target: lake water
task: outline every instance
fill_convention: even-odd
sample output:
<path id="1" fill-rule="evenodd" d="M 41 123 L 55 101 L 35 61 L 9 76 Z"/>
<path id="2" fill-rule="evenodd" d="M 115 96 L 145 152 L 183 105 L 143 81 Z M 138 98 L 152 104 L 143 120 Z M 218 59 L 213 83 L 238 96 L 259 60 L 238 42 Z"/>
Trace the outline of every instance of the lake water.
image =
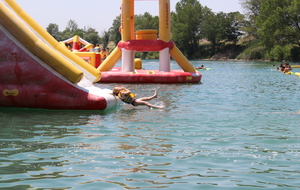
<path id="1" fill-rule="evenodd" d="M 159 96 L 151 103 L 166 105 L 165 109 L 149 109 L 145 107 L 134 107 L 123 104 L 109 111 L 66 111 L 10 108 L 0 108 L 0 189 L 11 190 L 57 190 L 70 189 L 74 190 L 125 189 L 168 189 L 172 190 L 191 189 L 219 190 L 262 189 L 300 189 L 300 115 L 299 96 L 300 78 L 293 75 L 286 75 L 274 70 L 273 64 L 279 63 L 230 61 L 193 61 L 195 67 L 203 64 L 212 70 L 200 71 L 203 75 L 202 82 L 198 84 L 123 84 L 140 96 L 152 95 L 155 89 L 159 89 Z M 145 61 L 144 67 L 157 67 L 157 61 Z M 102 84 L 109 89 L 115 84 Z M 300 68 L 293 70 L 300 73 Z"/>

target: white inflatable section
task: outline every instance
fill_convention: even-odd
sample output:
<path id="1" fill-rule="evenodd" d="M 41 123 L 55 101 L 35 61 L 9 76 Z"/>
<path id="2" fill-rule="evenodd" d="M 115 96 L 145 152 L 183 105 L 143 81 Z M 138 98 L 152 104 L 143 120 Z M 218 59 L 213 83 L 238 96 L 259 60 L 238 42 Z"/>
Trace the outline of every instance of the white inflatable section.
<path id="1" fill-rule="evenodd" d="M 166 48 L 162 50 L 158 53 L 160 54 L 159 57 L 159 71 L 166 72 L 170 72 L 170 67 L 171 69 L 170 62 L 169 48 Z"/>
<path id="2" fill-rule="evenodd" d="M 77 85 L 83 90 L 91 94 L 92 94 L 103 97 L 106 100 L 107 104 L 107 108 L 105 109 L 109 109 L 118 105 L 120 102 L 119 98 L 113 95 L 112 96 L 112 91 L 113 90 L 109 89 L 102 88 L 100 84 L 92 83 L 87 79 L 84 77 Z"/>
<path id="3" fill-rule="evenodd" d="M 134 51 L 126 50 L 127 49 L 122 49 L 122 71 L 129 72 L 133 72 L 135 70 L 134 63 Z"/>

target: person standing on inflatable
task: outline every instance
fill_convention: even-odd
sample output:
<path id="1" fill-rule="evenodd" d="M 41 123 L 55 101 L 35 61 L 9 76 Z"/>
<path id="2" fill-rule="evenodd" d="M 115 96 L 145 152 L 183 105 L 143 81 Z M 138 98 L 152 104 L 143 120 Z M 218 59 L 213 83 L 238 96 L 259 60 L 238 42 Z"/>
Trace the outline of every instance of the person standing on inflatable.
<path id="1" fill-rule="evenodd" d="M 100 53 L 100 44 L 99 46 L 98 42 L 94 48 L 94 52 L 99 53 Z"/>
<path id="2" fill-rule="evenodd" d="M 110 51 L 109 48 L 106 48 L 106 56 L 108 57 L 110 55 Z"/>
<path id="3" fill-rule="evenodd" d="M 101 48 L 100 55 L 103 62 L 107 57 L 107 53 L 104 48 Z"/>
<path id="4" fill-rule="evenodd" d="M 164 106 L 157 106 L 153 105 L 146 101 L 149 101 L 157 97 L 157 91 L 155 91 L 154 95 L 150 97 L 146 97 L 135 99 L 136 95 L 129 90 L 123 87 L 115 87 L 113 90 L 113 95 L 117 96 L 118 97 L 124 102 L 128 104 L 130 104 L 134 106 L 145 105 L 149 107 L 156 108 L 164 108 Z"/>

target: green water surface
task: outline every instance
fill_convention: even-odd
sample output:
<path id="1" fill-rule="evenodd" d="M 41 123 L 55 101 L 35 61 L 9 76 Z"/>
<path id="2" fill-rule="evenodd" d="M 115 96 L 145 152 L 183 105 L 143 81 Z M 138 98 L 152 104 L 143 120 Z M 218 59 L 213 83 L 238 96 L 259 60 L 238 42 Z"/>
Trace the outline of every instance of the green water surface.
<path id="1" fill-rule="evenodd" d="M 159 89 L 159 97 L 151 102 L 158 105 L 165 104 L 165 109 L 149 109 L 145 107 L 133 107 L 129 105 L 122 105 L 109 111 L 72 111 L 0 108 L 0 189 L 11 190 L 34 190 L 51 189 L 55 190 L 70 189 L 74 190 L 123 189 L 169 189 L 173 190 L 190 189 L 228 189 L 232 190 L 241 189 L 300 189 L 300 120 L 299 91 L 300 78 L 293 75 L 286 75 L 274 70 L 272 65 L 277 63 L 230 61 L 223 62 L 211 61 L 193 61 L 195 67 L 203 65 L 212 69 L 200 72 L 204 75 L 200 84 L 123 84 L 141 97 L 153 94 L 155 89 Z M 158 68 L 158 61 L 145 61 L 143 67 Z M 102 84 L 108 89 L 117 84 Z M 177 68 L 173 61 L 171 66 Z M 293 72 L 300 72 L 296 68 Z"/>

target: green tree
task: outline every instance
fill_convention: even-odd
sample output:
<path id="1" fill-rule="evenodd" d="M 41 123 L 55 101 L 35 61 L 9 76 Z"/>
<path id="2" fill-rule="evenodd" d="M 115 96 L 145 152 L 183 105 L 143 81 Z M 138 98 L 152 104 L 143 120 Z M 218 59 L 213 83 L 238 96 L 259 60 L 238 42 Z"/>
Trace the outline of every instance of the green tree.
<path id="1" fill-rule="evenodd" d="M 57 24 L 51 23 L 50 23 L 46 29 L 48 33 L 52 36 L 53 36 L 57 41 L 60 35 L 59 28 Z"/>
<path id="2" fill-rule="evenodd" d="M 219 35 L 220 31 L 217 31 L 221 28 L 220 25 L 220 20 L 219 22 L 217 18 L 218 16 L 215 14 L 209 9 L 208 8 L 204 15 L 203 24 L 201 30 L 201 35 L 204 39 L 205 38 L 212 43 L 212 52 L 211 57 L 215 52 L 215 48 L 217 43 L 220 39 L 218 33 Z M 220 19 L 220 16 L 219 17 Z"/>
<path id="3" fill-rule="evenodd" d="M 72 36 L 75 36 L 76 35 L 81 37 L 84 38 L 84 30 L 82 29 L 79 29 L 75 30 L 72 34 Z"/>
<path id="4" fill-rule="evenodd" d="M 117 16 L 113 21 L 112 27 L 109 30 L 110 36 L 110 40 L 114 42 L 116 45 L 121 39 L 121 35 L 119 30 L 120 28 L 121 22 L 120 24 L 121 17 L 119 16 Z"/>
<path id="5" fill-rule="evenodd" d="M 214 54 L 216 49 L 216 46 L 222 41 L 228 41 L 236 43 L 238 39 L 242 34 L 240 30 L 240 29 L 244 22 L 244 18 L 243 15 L 238 12 L 232 12 L 227 14 L 227 13 L 220 12 L 216 14 L 214 13 L 209 9 L 205 11 L 203 24 L 201 28 L 201 35 L 205 38 L 212 43 L 212 54 Z"/>
<path id="6" fill-rule="evenodd" d="M 69 28 L 66 28 L 65 30 L 61 32 L 59 37 L 59 41 L 62 41 L 70 38 L 73 37 L 73 33 L 71 32 Z"/>
<path id="7" fill-rule="evenodd" d="M 103 48 L 106 48 L 109 42 L 110 37 L 110 33 L 108 31 L 104 31 L 103 34 L 103 36 L 101 38 L 103 46 Z"/>
<path id="8" fill-rule="evenodd" d="M 70 21 L 69 19 L 67 26 L 67 30 L 68 28 L 71 33 L 77 32 L 75 31 L 78 30 L 78 25 L 75 21 L 71 19 Z"/>
<path id="9" fill-rule="evenodd" d="M 243 31 L 247 33 L 248 35 L 253 37 L 258 38 L 258 34 L 257 33 L 258 29 L 256 24 L 257 22 L 257 18 L 260 14 L 260 9 L 262 2 L 266 1 L 264 0 L 240 0 L 242 5 L 246 12 L 245 16 L 247 20 L 248 21 L 244 23 Z"/>
<path id="10" fill-rule="evenodd" d="M 94 29 L 90 27 L 88 29 L 84 31 L 84 35 L 83 39 L 94 45 L 101 42 L 101 40 L 99 36 L 97 31 Z"/>
<path id="11" fill-rule="evenodd" d="M 257 18 L 257 25 L 259 28 L 258 33 L 262 40 L 264 45 L 269 49 L 273 48 L 275 45 L 279 45 L 284 46 L 288 44 L 295 44 L 299 45 L 300 41 L 300 23 L 299 12 L 300 8 L 299 4 L 299 0 L 266 0 L 261 4 L 260 14 Z"/>
<path id="12" fill-rule="evenodd" d="M 292 0 L 291 5 L 288 9 L 288 11 L 290 14 L 290 25 L 289 30 L 291 33 L 291 39 L 292 43 L 297 44 L 299 47 L 300 43 L 300 1 L 298 0 Z"/>
<path id="13" fill-rule="evenodd" d="M 241 30 L 245 25 L 245 16 L 239 12 L 231 12 L 226 15 L 227 20 L 227 24 L 225 34 L 227 40 L 230 41 L 234 42 L 236 45 L 238 38 L 244 34 L 241 31 Z"/>
<path id="14" fill-rule="evenodd" d="M 200 30 L 203 18 L 202 10 L 203 8 L 200 3 L 196 0 L 182 0 L 176 4 L 176 12 L 172 14 L 172 22 L 173 40 L 177 45 L 180 50 L 189 58 L 195 58 L 195 55 L 198 50 L 200 37 Z"/>
<path id="15" fill-rule="evenodd" d="M 135 15 L 135 30 L 136 30 L 153 29 L 158 30 L 159 26 L 159 20 L 158 16 L 154 16 L 154 17 L 147 12 L 146 12 L 142 15 Z"/>
<path id="16" fill-rule="evenodd" d="M 67 26 L 64 31 L 59 34 L 61 34 L 59 38 L 61 40 L 65 40 L 70 38 L 76 35 L 77 35 L 83 38 L 84 36 L 84 30 L 79 28 L 77 24 L 74 20 L 69 20 L 69 21 L 67 25 Z"/>

